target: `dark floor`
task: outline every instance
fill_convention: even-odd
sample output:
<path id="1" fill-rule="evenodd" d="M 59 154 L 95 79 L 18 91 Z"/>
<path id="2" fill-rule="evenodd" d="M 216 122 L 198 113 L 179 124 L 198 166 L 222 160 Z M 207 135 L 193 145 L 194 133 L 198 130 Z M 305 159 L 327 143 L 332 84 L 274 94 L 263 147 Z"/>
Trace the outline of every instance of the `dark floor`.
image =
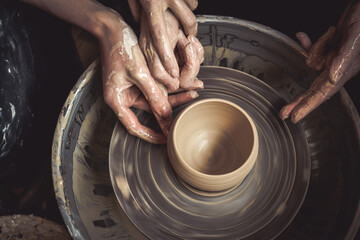
<path id="1" fill-rule="evenodd" d="M 21 5 L 21 11 L 24 21 L 24 25 L 29 29 L 29 36 L 35 61 L 35 70 L 41 84 L 35 102 L 33 112 L 34 116 L 31 128 L 24 137 L 22 145 L 8 157 L 6 161 L 2 161 L 0 168 L 7 168 L 6 175 L 0 177 L 0 215 L 17 213 L 34 214 L 54 221 L 63 224 L 53 192 L 51 173 L 51 149 L 52 139 L 57 119 L 63 104 L 70 90 L 82 72 L 81 66 L 74 52 L 74 48 L 70 33 L 70 25 L 37 9 Z M 306 31 L 315 41 L 331 25 L 336 24 L 342 10 L 348 1 L 321 1 L 317 4 L 312 4 L 317 1 L 289 1 L 246 1 L 246 6 L 243 2 L 222 0 L 220 6 L 218 1 L 200 1 L 199 6 L 195 13 L 213 15 L 232 16 L 260 23 L 284 33 L 294 39 L 296 31 Z M 357 79 L 344 85 L 360 112 L 360 102 Z M 325 8 L 320 3 L 326 4 Z"/>

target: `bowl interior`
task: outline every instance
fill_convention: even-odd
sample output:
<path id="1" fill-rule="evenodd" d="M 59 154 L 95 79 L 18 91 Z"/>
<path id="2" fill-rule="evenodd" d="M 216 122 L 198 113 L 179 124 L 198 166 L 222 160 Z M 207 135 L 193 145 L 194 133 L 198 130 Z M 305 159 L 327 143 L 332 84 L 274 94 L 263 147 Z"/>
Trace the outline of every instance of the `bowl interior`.
<path id="1" fill-rule="evenodd" d="M 181 165 L 184 165 L 201 173 L 212 175 L 217 175 L 226 174 L 234 171 L 243 165 L 251 153 L 254 143 L 254 134 L 253 125 L 250 118 L 246 112 L 236 105 L 228 101 L 220 99 L 206 99 L 191 105 L 183 111 L 175 122 L 173 135 L 174 143 L 174 147 Z"/>

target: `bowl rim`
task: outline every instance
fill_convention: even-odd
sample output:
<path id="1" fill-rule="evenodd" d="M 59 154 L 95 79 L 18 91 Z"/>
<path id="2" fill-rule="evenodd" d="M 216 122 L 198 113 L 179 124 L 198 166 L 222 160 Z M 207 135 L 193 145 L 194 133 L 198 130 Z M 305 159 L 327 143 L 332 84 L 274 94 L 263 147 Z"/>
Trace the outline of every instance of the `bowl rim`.
<path id="1" fill-rule="evenodd" d="M 230 182 L 234 180 L 234 178 L 240 177 L 239 173 L 244 171 L 245 168 L 246 170 L 245 178 L 251 170 L 256 161 L 258 153 L 259 144 L 258 133 L 256 126 L 253 120 L 247 112 L 242 108 L 236 104 L 228 100 L 223 99 L 219 98 L 206 98 L 197 101 L 191 104 L 181 111 L 174 121 L 174 123 L 170 132 L 171 136 L 171 141 L 169 141 L 173 148 L 173 154 L 169 154 L 178 159 L 176 160 L 170 158 L 171 163 L 175 163 L 189 174 L 193 176 L 197 176 L 198 179 L 206 179 L 217 180 L 227 178 Z M 252 148 L 249 155 L 246 159 L 244 163 L 238 168 L 230 172 L 222 174 L 215 175 L 203 173 L 191 167 L 184 159 L 180 157 L 176 143 L 175 136 L 177 132 L 177 128 L 179 121 L 191 109 L 201 104 L 207 103 L 209 102 L 215 102 L 224 103 L 233 107 L 242 113 L 250 124 L 252 130 L 253 140 Z M 217 184 L 216 183 L 212 184 L 213 185 L 223 185 L 224 183 Z"/>

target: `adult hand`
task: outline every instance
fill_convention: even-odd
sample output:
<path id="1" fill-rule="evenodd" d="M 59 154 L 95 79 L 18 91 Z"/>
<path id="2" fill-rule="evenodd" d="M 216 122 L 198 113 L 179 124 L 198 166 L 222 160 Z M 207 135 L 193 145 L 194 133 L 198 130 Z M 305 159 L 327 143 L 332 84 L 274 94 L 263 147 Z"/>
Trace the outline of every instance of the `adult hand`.
<path id="1" fill-rule="evenodd" d="M 111 26 L 104 36 L 99 38 L 101 54 L 104 94 L 105 101 L 113 110 L 117 115 L 120 120 L 130 133 L 152 143 L 165 143 L 167 138 L 163 135 L 141 124 L 130 107 L 135 107 L 146 110 L 150 110 L 154 113 L 163 132 L 166 136 L 172 122 L 172 117 L 171 104 L 176 105 L 193 98 L 197 96 L 196 93 L 189 93 L 181 98 L 175 97 L 168 99 L 166 91 L 161 84 L 157 83 L 152 77 L 142 52 L 138 44 L 137 37 L 130 27 L 117 14 L 117 20 L 113 21 Z"/>
<path id="2" fill-rule="evenodd" d="M 165 12 L 169 9 L 173 12 L 181 23 L 182 27 L 186 35 L 196 35 L 197 31 L 197 23 L 196 18 L 192 11 L 198 6 L 198 0 L 128 0 L 131 11 L 135 19 L 139 21 L 141 14 L 141 8 L 139 4 L 139 1 L 145 14 L 149 22 L 149 27 L 154 43 L 156 49 L 160 59 L 167 72 L 174 78 L 179 78 L 179 67 L 173 50 L 171 46 L 171 42 L 168 34 L 166 25 Z"/>
<path id="3" fill-rule="evenodd" d="M 140 46 L 144 54 L 153 77 L 158 81 L 165 85 L 170 93 L 177 90 L 180 87 L 187 90 L 203 88 L 203 83 L 199 80 L 196 77 L 200 69 L 200 65 L 204 59 L 204 50 L 198 39 L 191 34 L 187 38 L 179 27 L 179 23 L 176 17 L 168 10 L 165 14 L 167 34 L 168 34 L 172 51 L 175 51 L 175 55 L 177 59 L 177 62 L 180 68 L 180 77 L 177 79 L 172 78 L 165 69 L 156 50 L 149 28 L 147 16 L 143 13 L 141 18 L 140 37 Z"/>
<path id="4" fill-rule="evenodd" d="M 130 107 L 137 107 L 154 113 L 165 136 L 172 122 L 172 114 L 171 105 L 176 106 L 194 98 L 198 95 L 194 91 L 186 93 L 181 96 L 175 95 L 168 98 L 166 89 L 160 84 L 152 78 L 145 59 L 141 50 L 138 44 L 137 38 L 131 29 L 115 11 L 95 1 L 89 0 L 22 0 L 28 3 L 36 6 L 56 16 L 80 27 L 86 30 L 98 39 L 100 48 L 103 79 L 104 97 L 106 102 L 116 114 L 122 123 L 130 133 L 152 143 L 162 143 L 166 142 L 166 137 L 162 134 L 155 131 L 141 124 Z"/>
<path id="5" fill-rule="evenodd" d="M 284 106 L 280 113 L 280 118 L 285 119 L 291 115 L 292 122 L 296 123 L 307 115 L 325 101 L 335 94 L 345 83 L 359 72 L 360 68 L 360 1 L 357 0 L 350 3 L 343 13 L 336 27 L 330 27 L 326 33 L 314 44 L 312 45 L 311 41 L 305 33 L 297 33 L 297 37 L 301 44 L 310 52 L 306 62 L 308 66 L 322 72 L 315 80 L 309 89 L 305 93 L 301 95 L 293 102 Z"/>

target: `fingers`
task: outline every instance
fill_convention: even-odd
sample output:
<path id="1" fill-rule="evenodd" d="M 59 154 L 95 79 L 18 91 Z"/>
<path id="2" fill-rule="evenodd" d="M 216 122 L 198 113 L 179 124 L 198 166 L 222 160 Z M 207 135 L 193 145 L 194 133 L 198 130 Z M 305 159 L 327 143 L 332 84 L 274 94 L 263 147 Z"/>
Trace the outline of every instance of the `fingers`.
<path id="1" fill-rule="evenodd" d="M 170 110 L 169 114 L 171 114 L 168 116 L 160 115 L 156 112 L 153 111 L 154 107 L 147 97 L 145 92 L 144 94 L 148 101 L 156 119 L 162 131 L 167 138 L 168 134 L 168 133 L 172 124 L 172 113 Z M 167 91 L 165 87 L 161 83 L 157 82 L 155 82 L 155 84 L 158 88 L 161 91 L 157 94 L 160 94 L 159 97 L 163 97 L 163 98 L 167 99 Z M 171 111 L 171 106 L 170 109 Z"/>
<path id="2" fill-rule="evenodd" d="M 200 69 L 200 62 L 198 54 L 200 54 L 197 50 L 194 43 L 196 42 L 195 37 L 190 35 L 187 39 L 181 30 L 179 32 L 178 46 L 179 52 L 183 61 L 184 65 L 182 67 L 180 75 L 180 87 L 186 89 L 204 88 L 202 81 L 198 80 L 196 77 Z M 203 54 L 199 57 L 203 58 Z"/>
<path id="3" fill-rule="evenodd" d="M 104 97 L 105 101 L 110 107 L 114 111 L 118 118 L 129 133 L 151 143 L 162 144 L 166 142 L 166 139 L 164 135 L 156 132 L 153 130 L 141 124 L 138 120 L 136 116 L 130 108 L 132 103 L 127 102 L 133 98 L 137 98 L 137 95 L 141 93 L 137 87 L 132 87 L 122 91 L 120 90 L 117 91 L 114 87 L 104 85 Z"/>
<path id="4" fill-rule="evenodd" d="M 201 43 L 195 36 L 191 35 L 188 37 L 190 41 L 194 46 L 197 53 L 197 54 L 199 61 L 200 65 L 204 60 L 204 49 Z"/>
<path id="5" fill-rule="evenodd" d="M 177 43 L 178 37 L 178 31 L 180 27 L 179 22 L 175 15 L 169 10 L 168 9 L 165 13 L 165 17 L 167 29 L 167 33 L 171 44 L 172 49 L 175 49 Z"/>
<path id="6" fill-rule="evenodd" d="M 162 64 L 156 52 L 153 52 L 151 56 L 149 56 L 149 53 L 146 53 L 145 56 L 147 59 L 148 64 L 152 75 L 155 79 L 166 86 L 169 90 L 170 91 L 174 91 L 178 89 L 179 87 L 179 80 L 176 78 L 171 77 Z M 152 46 L 151 48 L 148 49 L 152 49 Z"/>
<path id="7" fill-rule="evenodd" d="M 195 91 L 191 90 L 189 91 L 183 92 L 175 94 L 169 96 L 169 102 L 173 108 L 189 102 L 193 100 L 199 96 L 197 92 Z"/>
<path id="8" fill-rule="evenodd" d="M 133 17 L 135 20 L 135 21 L 139 22 L 140 20 L 141 12 L 141 8 L 139 3 L 138 0 L 128 0 L 129 7 Z"/>
<path id="9" fill-rule="evenodd" d="M 294 101 L 288 104 L 282 108 L 279 114 L 280 118 L 285 119 L 291 116 L 292 123 L 296 123 L 302 119 L 333 95 L 338 89 L 334 84 L 332 76 L 330 76 L 328 68 L 322 72 L 315 80 L 309 90 L 308 90 Z M 306 61 L 307 65 L 312 68 L 318 70 L 322 70 L 325 66 L 326 60 L 331 61 L 333 58 L 333 54 L 329 52 L 329 48 L 335 34 L 335 27 L 330 27 L 326 33 L 314 44 L 312 45 L 311 41 L 307 34 L 300 32 L 295 35 L 304 48 L 309 51 L 309 56 Z"/>
<path id="10" fill-rule="evenodd" d="M 141 77 L 143 77 L 150 74 L 143 73 L 145 74 L 133 75 L 139 78 L 137 82 L 138 85 L 145 88 L 152 86 L 150 91 L 154 94 L 150 97 L 148 96 L 149 92 L 142 90 L 144 94 L 150 101 L 148 100 L 146 105 L 143 100 L 138 100 L 139 96 L 141 93 L 138 87 L 134 86 L 128 87 L 126 86 L 122 87 L 120 86 L 116 87 L 112 85 L 112 83 L 104 85 L 104 97 L 105 101 L 113 110 L 126 129 L 128 130 L 130 134 L 137 136 L 149 142 L 161 144 L 166 142 L 166 138 L 163 134 L 157 133 L 153 130 L 141 124 L 130 108 L 132 106 L 136 106 L 142 108 L 148 108 L 153 112 L 164 134 L 167 135 L 172 123 L 172 116 L 170 104 L 168 103 L 167 99 L 157 85 L 150 83 L 146 85 L 142 83 Z M 113 83 L 115 78 L 118 78 L 118 75 L 115 74 L 111 76 Z M 150 100 L 158 97 L 160 100 Z M 122 82 L 119 78 L 117 82 Z M 161 101 L 161 97 L 166 100 Z"/>
<path id="11" fill-rule="evenodd" d="M 285 119 L 291 115 L 291 119 L 293 123 L 297 123 L 320 105 L 327 100 L 337 92 L 342 86 L 342 84 L 334 85 L 329 74 L 329 70 L 325 70 L 316 78 L 314 82 L 311 86 L 310 89 L 300 96 L 293 102 L 284 106 L 280 112 L 280 118 Z"/>
<path id="12" fill-rule="evenodd" d="M 185 0 L 185 1 L 189 8 L 193 11 L 197 8 L 198 4 L 198 1 L 196 0 Z"/>
<path id="13" fill-rule="evenodd" d="M 140 77 L 138 74 L 138 81 L 136 84 L 140 89 L 149 103 L 155 115 L 156 114 L 162 118 L 167 119 L 171 118 L 171 114 L 172 112 L 170 104 L 168 103 L 167 96 L 164 95 L 155 82 L 148 71 L 149 70 L 140 69 L 141 75 Z"/>
<path id="14" fill-rule="evenodd" d="M 114 74 L 108 82 L 111 82 L 113 86 L 107 85 L 104 91 L 111 91 L 116 93 L 117 104 L 123 106 L 130 108 L 135 103 L 137 96 L 133 93 L 135 92 L 131 85 L 135 84 L 140 90 L 148 101 L 152 111 L 156 117 L 160 126 L 162 129 L 164 134 L 167 134 L 172 121 L 172 110 L 166 96 L 152 77 L 149 70 L 144 57 L 139 46 L 137 45 L 132 48 L 133 57 L 132 62 L 122 73 Z M 121 66 L 123 65 L 115 64 L 115 66 Z"/>
<path id="15" fill-rule="evenodd" d="M 314 44 L 312 46 L 309 52 L 309 56 L 306 62 L 308 66 L 319 71 L 323 69 L 325 64 L 326 56 L 328 52 L 331 43 L 335 34 L 335 27 L 330 27 L 326 33 L 320 37 L 320 39 Z"/>
<path id="16" fill-rule="evenodd" d="M 302 100 L 305 96 L 305 94 L 302 94 L 294 101 L 284 106 L 280 111 L 279 115 L 282 120 L 284 120 L 288 118 L 293 110 Z"/>
<path id="17" fill-rule="evenodd" d="M 170 104 L 172 108 L 175 107 L 182 105 L 189 102 L 193 100 L 199 96 L 197 92 L 192 90 L 184 92 L 182 92 L 175 94 L 170 95 L 168 98 Z M 133 107 L 149 112 L 151 112 L 151 108 L 144 96 L 139 96 L 139 97 L 133 105 Z M 172 119 L 168 120 L 160 118 L 155 115 L 160 126 L 165 136 L 168 136 L 168 132 L 172 124 Z M 153 135 L 150 136 L 154 137 Z M 150 133 L 153 134 L 153 132 Z M 155 137 L 158 138 L 158 136 Z"/>
<path id="18" fill-rule="evenodd" d="M 306 33 L 302 32 L 298 32 L 297 34 L 296 32 L 296 36 L 302 46 L 308 51 L 310 48 L 312 44 L 311 40 L 310 39 Z"/>
<path id="19" fill-rule="evenodd" d="M 132 80 L 137 87 L 141 90 L 148 102 L 153 112 L 157 119 L 159 124 L 162 129 L 164 134 L 166 134 L 170 128 L 172 120 L 172 109 L 168 101 L 167 96 L 163 93 L 163 89 L 161 89 L 157 83 L 152 77 L 144 59 L 143 60 L 143 64 L 136 68 L 130 71 L 130 75 L 133 77 Z M 136 48 L 134 55 L 140 56 L 141 52 L 140 48 Z"/>
<path id="20" fill-rule="evenodd" d="M 171 43 L 168 36 L 167 31 L 166 25 L 164 17 L 164 10 L 161 4 L 161 1 L 146 1 L 142 0 L 142 4 L 144 8 L 144 12 L 149 22 L 149 27 L 154 44 L 157 50 L 159 57 L 165 68 L 168 73 L 174 78 L 179 77 L 179 68 L 177 63 L 175 57 L 173 50 L 171 47 Z"/>
<path id="21" fill-rule="evenodd" d="M 146 16 L 141 19 L 140 46 L 143 52 L 148 64 L 148 66 L 153 77 L 159 82 L 165 85 L 170 91 L 174 91 L 179 88 L 179 81 L 177 78 L 173 78 L 166 70 L 163 65 L 158 55 L 150 35 L 150 33 L 147 28 L 148 28 L 148 23 L 147 25 Z"/>
<path id="22" fill-rule="evenodd" d="M 285 106 L 280 112 L 280 117 L 285 118 L 291 115 L 291 120 L 295 123 L 302 119 L 317 107 L 336 93 L 347 81 L 358 73 L 360 69 L 360 56 L 359 58 L 360 46 L 359 40 L 360 23 L 359 19 L 360 13 L 360 4 L 356 0 L 355 5 L 349 4 L 347 8 L 344 12 L 336 28 L 331 26 L 326 33 L 314 44 L 311 47 L 311 43 L 307 36 L 299 32 L 297 37 L 305 48 L 310 47 L 309 56 L 307 60 L 307 65 L 317 70 L 325 69 L 315 80 L 308 91 L 307 91 L 293 102 Z"/>
<path id="23" fill-rule="evenodd" d="M 189 8 L 187 4 L 191 4 L 193 8 L 194 7 L 197 7 L 197 2 L 196 4 L 192 1 L 188 1 L 184 2 L 183 0 L 174 0 L 169 3 L 169 7 L 172 11 L 177 17 L 181 23 L 183 28 L 186 35 L 194 35 L 194 37 L 197 33 L 197 21 L 195 16 L 193 12 L 192 11 L 191 7 Z"/>
<path id="24" fill-rule="evenodd" d="M 162 134 L 158 133 L 151 129 L 141 124 L 134 113 L 130 108 L 119 106 L 116 110 L 118 113 L 118 118 L 129 133 L 142 139 L 148 142 L 158 144 L 162 144 L 166 143 L 166 137 Z"/>
<path id="25" fill-rule="evenodd" d="M 196 91 L 192 90 L 188 91 L 187 91 L 169 95 L 168 98 L 170 104 L 172 108 L 182 105 L 191 101 L 198 97 L 199 95 Z M 144 96 L 139 96 L 136 101 L 135 103 L 134 101 L 133 107 L 149 112 L 151 112 L 151 108 Z"/>

